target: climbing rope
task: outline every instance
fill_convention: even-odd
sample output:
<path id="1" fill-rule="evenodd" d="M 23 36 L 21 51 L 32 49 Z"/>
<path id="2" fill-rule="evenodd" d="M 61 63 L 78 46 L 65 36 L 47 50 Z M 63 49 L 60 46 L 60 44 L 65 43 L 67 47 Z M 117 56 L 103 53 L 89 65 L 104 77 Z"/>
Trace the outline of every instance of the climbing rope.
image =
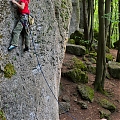
<path id="1" fill-rule="evenodd" d="M 59 102 L 51 88 L 46 78 L 42 69 L 42 67 L 39 61 L 37 53 L 35 46 L 35 43 L 31 32 L 31 28 L 29 28 L 30 32 L 30 35 L 32 39 L 32 42 L 34 49 L 37 60 L 37 62 L 43 77 L 48 87 L 55 99 L 58 103 L 59 105 L 62 109 L 62 110 L 66 111 L 65 110 L 61 104 Z M 78 120 L 76 118 L 69 113 L 68 112 L 64 112 L 74 120 Z M 39 71 L 39 70 L 38 69 L 38 71 Z"/>

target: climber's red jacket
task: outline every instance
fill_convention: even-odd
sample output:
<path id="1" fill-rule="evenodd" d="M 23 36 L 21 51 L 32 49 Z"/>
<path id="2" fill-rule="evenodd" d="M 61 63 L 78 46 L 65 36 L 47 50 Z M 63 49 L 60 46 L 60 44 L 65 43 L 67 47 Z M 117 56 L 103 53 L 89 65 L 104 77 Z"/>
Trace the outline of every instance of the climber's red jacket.
<path id="1" fill-rule="evenodd" d="M 21 15 L 22 14 L 29 14 L 30 12 L 28 7 L 29 1 L 30 0 L 20 0 L 19 3 L 22 4 L 20 3 L 25 3 L 25 5 L 24 9 L 19 9 Z"/>

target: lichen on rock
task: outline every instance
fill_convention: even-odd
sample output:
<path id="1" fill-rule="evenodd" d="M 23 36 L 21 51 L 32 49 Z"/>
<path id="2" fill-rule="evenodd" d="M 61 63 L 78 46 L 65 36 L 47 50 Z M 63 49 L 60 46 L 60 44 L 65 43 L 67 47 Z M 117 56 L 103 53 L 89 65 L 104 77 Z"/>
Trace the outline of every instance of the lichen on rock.
<path id="1" fill-rule="evenodd" d="M 14 68 L 14 65 L 10 63 L 6 64 L 6 66 L 4 68 L 4 77 L 9 78 L 10 78 L 14 75 L 15 75 L 16 72 Z"/>

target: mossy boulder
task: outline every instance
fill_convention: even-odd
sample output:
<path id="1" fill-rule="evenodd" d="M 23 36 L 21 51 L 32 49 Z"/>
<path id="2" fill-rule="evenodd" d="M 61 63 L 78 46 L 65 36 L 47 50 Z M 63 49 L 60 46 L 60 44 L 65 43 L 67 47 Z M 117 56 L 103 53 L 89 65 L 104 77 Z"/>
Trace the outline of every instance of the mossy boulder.
<path id="1" fill-rule="evenodd" d="M 91 52 L 90 54 L 89 52 L 89 57 L 91 57 L 95 59 L 97 58 L 97 52 Z"/>
<path id="2" fill-rule="evenodd" d="M 73 39 L 68 39 L 68 43 L 71 44 L 75 44 L 75 40 Z"/>
<path id="3" fill-rule="evenodd" d="M 88 77 L 86 73 L 82 71 L 80 70 L 82 69 L 75 68 L 73 69 L 72 69 L 64 73 L 64 76 L 68 78 L 70 78 L 71 81 L 75 83 L 88 83 Z"/>
<path id="4" fill-rule="evenodd" d="M 79 56 L 81 56 L 85 55 L 86 51 L 86 50 L 85 46 L 76 45 L 72 44 L 67 44 L 66 47 L 66 51 L 67 53 Z"/>
<path id="5" fill-rule="evenodd" d="M 120 63 L 111 61 L 109 61 L 108 64 L 108 70 L 110 74 L 113 78 L 120 79 Z"/>
<path id="6" fill-rule="evenodd" d="M 74 56 L 72 59 L 73 61 L 73 68 L 77 68 L 83 70 L 81 71 L 86 71 L 87 69 L 87 67 L 81 60 Z"/>
<path id="7" fill-rule="evenodd" d="M 99 110 L 101 120 L 102 118 L 106 118 L 107 120 L 111 120 L 110 119 L 111 112 L 110 111 L 105 109 L 100 109 L 102 110 Z"/>
<path id="8" fill-rule="evenodd" d="M 112 103 L 106 99 L 103 99 L 99 101 L 102 107 L 110 111 L 111 112 L 115 112 L 116 108 L 116 106 Z"/>
<path id="9" fill-rule="evenodd" d="M 16 72 L 14 68 L 14 65 L 10 63 L 6 64 L 6 66 L 4 68 L 4 77 L 9 78 L 10 78 L 14 75 L 15 75 Z"/>
<path id="10" fill-rule="evenodd" d="M 66 102 L 59 102 L 59 114 L 62 114 L 68 112 L 70 109 L 70 103 Z"/>
<path id="11" fill-rule="evenodd" d="M 89 64 L 88 66 L 87 64 L 87 71 L 95 75 L 96 73 L 96 65 Z"/>
<path id="12" fill-rule="evenodd" d="M 88 86 L 84 85 L 85 84 L 82 84 L 78 85 L 77 89 L 78 87 L 78 92 L 79 92 L 82 98 L 83 99 L 87 100 L 91 102 L 93 102 L 94 98 L 94 90 Z"/>
<path id="13" fill-rule="evenodd" d="M 79 41 L 84 40 L 84 34 L 81 32 L 77 30 L 75 32 L 70 35 L 70 39 L 74 39 L 75 40 L 75 44 L 78 45 L 80 45 L 82 43 Z"/>

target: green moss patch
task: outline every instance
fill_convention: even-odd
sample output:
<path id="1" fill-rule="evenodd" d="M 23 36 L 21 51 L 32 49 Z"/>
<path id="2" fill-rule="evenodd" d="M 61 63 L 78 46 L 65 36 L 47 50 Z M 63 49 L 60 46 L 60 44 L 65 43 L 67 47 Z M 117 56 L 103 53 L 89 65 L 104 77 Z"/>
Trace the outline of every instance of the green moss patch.
<path id="1" fill-rule="evenodd" d="M 88 86 L 87 86 L 83 84 L 79 85 L 78 86 L 78 90 L 82 98 L 83 99 L 87 100 L 91 102 L 93 102 L 94 98 L 94 90 Z"/>
<path id="2" fill-rule="evenodd" d="M 75 44 L 75 40 L 73 39 L 69 39 L 68 42 L 70 44 Z"/>
<path id="3" fill-rule="evenodd" d="M 13 65 L 10 63 L 6 64 L 6 66 L 4 68 L 4 77 L 9 78 L 10 78 L 14 75 L 15 75 L 16 72 Z"/>
<path id="4" fill-rule="evenodd" d="M 70 70 L 65 73 L 64 74 L 65 77 L 70 78 L 70 80 L 76 83 L 88 83 L 88 77 L 86 73 L 82 71 L 80 70 L 82 69 L 78 69 L 76 68 L 71 70 Z"/>
<path id="5" fill-rule="evenodd" d="M 72 59 L 74 63 L 74 68 L 77 68 L 82 70 L 85 71 L 87 70 L 87 66 L 79 59 L 77 57 L 73 57 Z"/>
<path id="6" fill-rule="evenodd" d="M 3 111 L 4 110 L 0 110 L 0 120 L 7 120 Z"/>
<path id="7" fill-rule="evenodd" d="M 77 30 L 75 32 L 70 35 L 70 39 L 74 39 L 75 40 L 75 44 L 78 45 L 82 44 L 81 43 L 81 40 L 84 40 L 84 34 Z"/>
<path id="8" fill-rule="evenodd" d="M 103 99 L 99 101 L 102 107 L 112 112 L 114 112 L 116 110 L 116 106 L 112 103 L 110 102 L 106 99 Z"/>

